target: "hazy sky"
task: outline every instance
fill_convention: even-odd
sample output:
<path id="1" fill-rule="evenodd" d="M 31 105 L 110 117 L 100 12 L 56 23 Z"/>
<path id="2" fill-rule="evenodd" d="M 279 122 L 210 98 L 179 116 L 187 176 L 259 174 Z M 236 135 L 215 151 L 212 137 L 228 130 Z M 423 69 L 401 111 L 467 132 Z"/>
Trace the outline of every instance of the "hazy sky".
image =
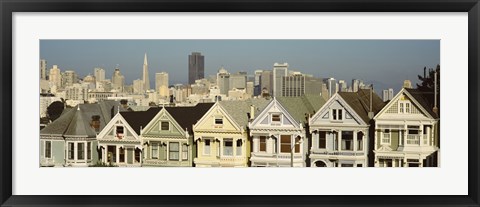
<path id="1" fill-rule="evenodd" d="M 324 78 L 333 77 L 339 80 L 346 80 L 350 87 L 351 79 L 361 79 L 369 83 L 373 83 L 376 89 L 394 88 L 396 93 L 406 79 L 410 79 L 414 83 L 418 82 L 417 75 L 423 74 L 423 67 L 433 68 L 440 63 L 440 40 L 435 40 L 40 40 L 40 59 L 47 59 L 47 68 L 57 65 L 62 71 L 69 70 L 75 70 L 82 77 L 93 73 L 93 67 L 103 67 L 106 71 L 106 78 L 110 79 L 117 63 L 126 80 L 126 84 L 132 84 L 133 79 L 141 79 L 144 53 L 147 52 L 151 86 L 154 86 L 154 73 L 165 71 L 169 73 L 170 84 L 181 83 L 188 83 L 188 55 L 192 52 L 201 52 L 205 57 L 205 76 L 216 74 L 219 68 L 223 65 L 229 72 L 246 71 L 251 74 L 258 69 L 272 69 L 275 62 L 282 63 L 287 62 L 290 69 Z"/>

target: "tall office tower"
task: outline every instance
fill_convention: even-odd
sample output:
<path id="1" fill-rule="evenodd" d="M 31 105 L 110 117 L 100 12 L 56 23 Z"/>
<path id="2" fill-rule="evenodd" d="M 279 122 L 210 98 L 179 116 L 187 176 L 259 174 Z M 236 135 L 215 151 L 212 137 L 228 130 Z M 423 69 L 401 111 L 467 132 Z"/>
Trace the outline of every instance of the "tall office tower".
<path id="1" fill-rule="evenodd" d="M 392 100 L 394 95 L 394 92 L 393 88 L 389 88 L 388 91 L 388 100 Z"/>
<path id="2" fill-rule="evenodd" d="M 57 65 L 53 65 L 51 69 L 50 70 L 49 76 L 49 80 L 51 84 L 52 85 L 56 86 L 57 89 L 62 87 L 62 79 L 60 67 L 59 69 Z"/>
<path id="3" fill-rule="evenodd" d="M 133 92 L 136 94 L 143 94 L 145 90 L 144 91 L 144 87 L 143 80 L 139 79 L 133 81 Z"/>
<path id="4" fill-rule="evenodd" d="M 143 70 L 143 74 L 142 79 L 144 83 L 144 90 L 150 90 L 150 85 L 148 69 L 147 56 L 146 52 L 144 58 Z"/>
<path id="5" fill-rule="evenodd" d="M 328 92 L 328 96 L 329 98 L 333 96 L 334 94 L 338 92 L 338 84 L 334 78 L 329 78 L 325 81 L 326 83 Z"/>
<path id="6" fill-rule="evenodd" d="M 260 78 L 260 87 L 263 94 L 264 88 L 271 96 L 273 93 L 272 89 L 273 83 L 272 78 L 273 80 L 273 74 L 271 70 L 264 70 Z"/>
<path id="7" fill-rule="evenodd" d="M 222 94 L 227 95 L 230 87 L 229 82 L 230 84 L 230 74 L 225 68 L 221 67 L 218 72 L 217 75 L 217 79 L 216 81 L 221 95 Z"/>
<path id="8" fill-rule="evenodd" d="M 45 80 L 46 80 L 46 73 L 47 61 L 45 59 L 41 59 L 40 62 L 40 79 Z"/>
<path id="9" fill-rule="evenodd" d="M 319 78 L 312 77 L 306 76 L 305 79 L 305 94 L 310 95 L 315 95 L 319 96 L 322 92 L 322 87 L 323 83 L 321 79 Z"/>
<path id="10" fill-rule="evenodd" d="M 412 84 L 410 80 L 404 80 L 403 88 L 412 88 Z"/>
<path id="11" fill-rule="evenodd" d="M 94 73 L 95 79 L 97 82 L 101 82 L 105 80 L 105 70 L 102 68 L 96 67 L 98 68 L 94 68 Z"/>
<path id="12" fill-rule="evenodd" d="M 288 63 L 282 63 L 284 64 L 276 63 L 275 62 L 273 69 L 273 96 L 276 97 L 281 96 L 282 86 L 282 78 L 283 76 L 287 76 L 288 70 Z"/>
<path id="13" fill-rule="evenodd" d="M 237 72 L 239 73 L 231 74 L 230 77 L 229 86 L 229 90 L 231 90 L 235 88 L 238 89 L 244 89 L 246 88 L 247 76 L 245 72 Z"/>
<path id="14" fill-rule="evenodd" d="M 263 70 L 255 70 L 254 73 L 254 94 L 252 95 L 256 96 L 260 95 L 261 91 L 260 81 L 262 73 L 263 73 Z"/>
<path id="15" fill-rule="evenodd" d="M 359 88 L 360 80 L 356 79 L 352 79 L 352 92 L 357 92 Z"/>
<path id="16" fill-rule="evenodd" d="M 339 87 L 339 91 L 344 92 L 348 91 L 347 90 L 347 84 L 345 80 L 340 80 L 338 81 Z"/>
<path id="17" fill-rule="evenodd" d="M 383 90 L 383 101 L 385 102 L 393 99 L 393 90 L 394 89 L 391 88 Z"/>
<path id="18" fill-rule="evenodd" d="M 112 76 L 112 86 L 114 90 L 123 91 L 124 81 L 125 78 L 124 77 L 121 73 L 118 67 L 119 66 L 117 66 Z"/>
<path id="19" fill-rule="evenodd" d="M 200 55 L 202 54 L 198 52 L 192 52 L 191 56 L 190 54 L 189 57 L 189 66 L 188 70 L 189 76 L 189 82 L 187 83 L 191 84 L 195 83 L 195 80 L 204 78 L 204 56 Z"/>
<path id="20" fill-rule="evenodd" d="M 296 97 L 301 96 L 305 94 L 305 76 L 299 72 L 296 72 L 292 74 L 287 76 L 283 76 L 282 79 L 282 87 L 281 96 L 290 97 Z"/>
<path id="21" fill-rule="evenodd" d="M 246 84 L 246 94 L 250 96 L 248 97 L 252 97 L 254 94 L 254 82 L 248 81 Z"/>
<path id="22" fill-rule="evenodd" d="M 74 72 L 76 71 L 68 70 L 66 72 L 65 70 L 64 77 L 64 86 L 71 86 L 75 83 L 77 83 L 77 74 Z"/>
<path id="23" fill-rule="evenodd" d="M 168 73 L 165 72 L 155 73 L 155 86 L 156 86 L 155 90 L 159 92 L 160 97 L 168 97 L 169 95 L 169 88 L 168 90 L 169 82 L 169 77 Z"/>

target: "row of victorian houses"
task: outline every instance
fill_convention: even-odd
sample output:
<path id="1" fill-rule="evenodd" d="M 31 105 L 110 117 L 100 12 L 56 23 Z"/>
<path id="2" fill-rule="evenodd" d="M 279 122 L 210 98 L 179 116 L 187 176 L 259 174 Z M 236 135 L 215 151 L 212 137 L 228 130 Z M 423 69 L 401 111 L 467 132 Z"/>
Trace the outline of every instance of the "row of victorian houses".
<path id="1" fill-rule="evenodd" d="M 439 138 L 439 117 L 432 106 L 433 99 L 418 90 L 403 88 L 391 101 L 384 103 L 372 90 L 364 89 L 354 92 L 338 92 L 326 101 L 321 96 L 279 97 L 268 100 L 261 98 L 239 101 L 220 101 L 213 103 L 202 103 L 189 107 L 152 107 L 144 111 L 133 111 L 115 101 L 107 101 L 96 104 L 81 104 L 74 108 L 64 112 L 60 117 L 40 131 L 40 166 L 92 166 L 100 163 L 118 166 L 187 167 L 365 167 L 423 167 L 438 166 Z"/>

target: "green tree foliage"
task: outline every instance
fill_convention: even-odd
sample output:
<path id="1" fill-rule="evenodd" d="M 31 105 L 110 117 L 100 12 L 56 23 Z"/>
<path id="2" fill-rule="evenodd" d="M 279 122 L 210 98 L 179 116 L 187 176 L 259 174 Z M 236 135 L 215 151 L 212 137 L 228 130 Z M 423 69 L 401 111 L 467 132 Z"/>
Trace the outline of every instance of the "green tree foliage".
<path id="1" fill-rule="evenodd" d="M 437 74 L 437 107 L 440 108 L 440 65 L 437 65 L 435 69 L 431 68 L 427 70 L 426 67 L 424 69 L 425 73 L 422 77 L 422 75 L 418 75 L 419 81 L 420 79 L 420 84 L 417 84 L 417 89 L 421 91 L 425 92 L 431 96 L 433 101 L 434 92 L 434 88 L 435 84 L 434 81 L 435 71 Z"/>
<path id="2" fill-rule="evenodd" d="M 52 122 L 59 118 L 63 111 L 65 107 L 63 102 L 59 101 L 56 101 L 52 103 L 47 107 L 47 113 L 48 117 Z"/>

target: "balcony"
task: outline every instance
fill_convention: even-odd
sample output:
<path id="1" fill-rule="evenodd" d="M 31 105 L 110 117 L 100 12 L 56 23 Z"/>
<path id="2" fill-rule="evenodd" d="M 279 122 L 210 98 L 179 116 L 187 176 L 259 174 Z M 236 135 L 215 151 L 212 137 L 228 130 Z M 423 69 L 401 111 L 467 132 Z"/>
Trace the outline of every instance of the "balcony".
<path id="1" fill-rule="evenodd" d="M 407 134 L 407 138 L 406 143 L 408 145 L 419 145 L 420 143 L 420 141 L 421 135 L 413 134 Z"/>

